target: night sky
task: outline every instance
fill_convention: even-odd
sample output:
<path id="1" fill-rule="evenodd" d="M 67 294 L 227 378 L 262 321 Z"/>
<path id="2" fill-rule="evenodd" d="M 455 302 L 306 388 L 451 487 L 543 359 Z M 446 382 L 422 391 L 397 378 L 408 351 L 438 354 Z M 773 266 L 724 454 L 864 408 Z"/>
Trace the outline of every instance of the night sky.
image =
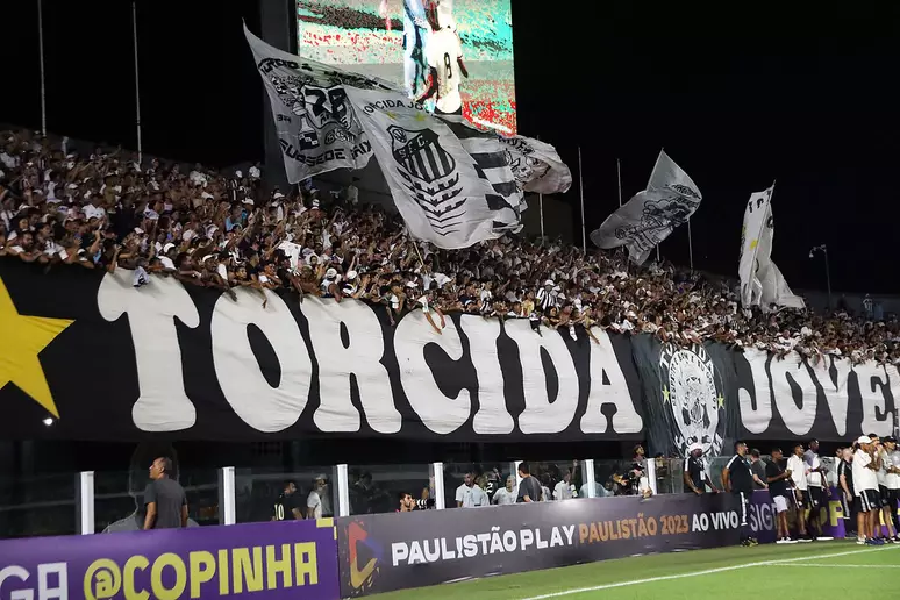
<path id="1" fill-rule="evenodd" d="M 824 265 L 806 257 L 811 246 L 828 243 L 834 291 L 900 293 L 895 247 L 900 221 L 900 186 L 894 179 L 900 162 L 897 84 L 900 32 L 900 9 L 897 2 L 809 3 L 707 3 L 686 10 L 684 4 L 623 1 L 558 3 L 513 0 L 519 132 L 554 143 L 575 172 L 577 146 L 582 146 L 588 232 L 617 207 L 616 158 L 621 158 L 623 191 L 626 199 L 644 187 L 660 147 L 694 178 L 705 198 L 692 223 L 695 267 L 736 276 L 743 209 L 749 194 L 777 181 L 773 208 L 776 226 L 773 256 L 793 288 L 824 288 Z M 258 1 L 140 0 L 138 6 L 141 100 L 146 152 L 222 166 L 262 158 L 263 91 L 241 32 L 242 17 L 258 32 Z M 134 147 L 134 81 L 131 3 L 124 0 L 80 2 L 43 0 L 48 127 L 53 132 Z M 5 2 L 0 12 L 5 45 L 0 121 L 36 128 L 41 125 L 36 1 Z M 679 230 L 662 245 L 663 255 L 687 265 L 687 230 Z M 578 216 L 578 185 L 567 196 Z M 541 8 L 565 5 L 565 13 Z"/>

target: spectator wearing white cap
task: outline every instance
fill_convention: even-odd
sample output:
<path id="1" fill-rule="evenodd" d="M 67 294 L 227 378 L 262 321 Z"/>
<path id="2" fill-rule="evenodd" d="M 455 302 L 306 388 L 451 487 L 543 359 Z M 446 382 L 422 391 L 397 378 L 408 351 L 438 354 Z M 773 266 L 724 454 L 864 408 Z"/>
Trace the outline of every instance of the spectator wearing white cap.
<path id="1" fill-rule="evenodd" d="M 874 455 L 874 446 L 869 436 L 860 436 L 857 440 L 858 448 L 854 454 L 852 468 L 852 476 L 858 512 L 857 530 L 858 534 L 857 544 L 878 545 L 884 542 L 877 541 L 876 529 L 876 516 L 880 511 L 881 505 L 878 489 L 878 482 L 876 472 L 878 467 Z"/>

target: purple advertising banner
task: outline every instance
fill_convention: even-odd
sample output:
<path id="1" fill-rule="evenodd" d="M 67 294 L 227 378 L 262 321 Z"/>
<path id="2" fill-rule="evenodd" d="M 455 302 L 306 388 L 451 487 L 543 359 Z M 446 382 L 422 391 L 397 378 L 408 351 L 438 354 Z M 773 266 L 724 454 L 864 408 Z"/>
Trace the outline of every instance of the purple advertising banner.
<path id="1" fill-rule="evenodd" d="M 777 535 L 776 517 L 777 513 L 768 490 L 760 490 L 753 493 L 748 519 L 751 533 L 761 543 L 775 543 Z M 826 515 L 823 535 L 838 538 L 843 538 L 845 534 L 841 496 L 833 486 L 830 490 L 829 501 L 827 507 L 822 507 L 821 511 Z"/>
<path id="2" fill-rule="evenodd" d="M 260 599 L 340 600 L 335 530 L 332 518 L 315 521 L 267 523 L 98 535 L 13 539 L 0 542 L 0 598 L 14 598 L 91 600 L 146 597 L 176 599 L 248 596 Z"/>

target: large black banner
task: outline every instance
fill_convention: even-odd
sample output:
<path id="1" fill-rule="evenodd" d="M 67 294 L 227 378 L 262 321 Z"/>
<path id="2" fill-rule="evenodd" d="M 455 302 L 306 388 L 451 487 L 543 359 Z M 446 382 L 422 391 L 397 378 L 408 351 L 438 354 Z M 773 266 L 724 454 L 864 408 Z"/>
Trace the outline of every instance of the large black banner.
<path id="1" fill-rule="evenodd" d="M 0 258 L 0 406 L 4 406 L 0 437 L 132 440 L 143 435 L 216 440 L 298 439 L 304 435 L 382 435 L 455 440 L 524 437 L 531 439 L 638 439 L 642 436 L 641 393 L 627 338 L 609 338 L 599 329 L 600 345 L 591 341 L 584 330 L 534 333 L 526 319 L 505 321 L 470 315 L 448 317 L 440 336 L 417 310 L 391 324 L 384 308 L 350 300 L 340 302 L 265 292 L 247 288 L 236 289 L 236 300 L 208 288 L 181 285 L 176 279 L 153 276 L 150 284 L 135 289 L 132 272 L 96 273 L 74 266 L 44 273 L 41 266 Z M 59 417 L 51 428 L 41 423 L 49 414 Z"/>
<path id="2" fill-rule="evenodd" d="M 487 576 L 558 567 L 645 553 L 728 546 L 738 543 L 740 536 L 740 521 L 732 495 L 667 495 L 644 500 L 637 497 L 621 497 L 521 504 L 501 507 L 451 509 L 338 518 L 339 566 L 342 598 L 346 598 Z"/>
<path id="3" fill-rule="evenodd" d="M 239 288 L 235 299 L 205 287 L 184 286 L 175 279 L 153 276 L 150 284 L 135 289 L 132 272 L 99 273 L 75 266 L 50 270 L 11 258 L 0 260 L 0 406 L 5 407 L 0 432 L 5 439 L 64 439 L 131 440 L 143 436 L 215 440 L 297 439 L 305 435 L 370 435 L 453 441 L 639 439 L 648 431 L 654 451 L 681 451 L 692 442 L 702 442 L 709 454 L 729 453 L 729 439 L 738 436 L 779 439 L 813 436 L 836 441 L 872 432 L 885 436 L 894 429 L 897 405 L 893 388 L 900 379 L 897 367 L 869 362 L 853 366 L 844 358 L 809 365 L 795 354 L 779 359 L 757 350 L 736 351 L 714 343 L 696 347 L 661 345 L 652 337 L 610 335 L 596 327 L 594 343 L 581 328 L 533 331 L 527 320 L 486 319 L 475 315 L 450 316 L 439 335 L 418 310 L 390 320 L 385 308 L 350 300 L 340 302 Z M 55 418 L 51 428 L 42 423 L 49 414 Z"/>

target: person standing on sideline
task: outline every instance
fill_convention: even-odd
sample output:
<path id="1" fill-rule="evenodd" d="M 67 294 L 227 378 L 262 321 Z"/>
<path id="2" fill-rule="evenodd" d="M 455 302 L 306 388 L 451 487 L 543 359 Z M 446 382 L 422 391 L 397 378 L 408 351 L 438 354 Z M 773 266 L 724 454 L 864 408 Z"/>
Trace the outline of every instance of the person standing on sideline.
<path id="1" fill-rule="evenodd" d="M 172 460 L 165 457 L 159 457 L 152 462 L 149 471 L 151 481 L 147 486 L 144 493 L 144 501 L 146 508 L 143 530 L 162 529 L 187 528 L 188 510 L 185 492 L 181 485 L 171 477 L 173 470 Z"/>
<path id="2" fill-rule="evenodd" d="M 884 446 L 886 451 L 886 455 L 884 467 L 886 471 L 885 483 L 886 489 L 886 500 L 884 510 L 886 519 L 893 519 L 895 533 L 894 542 L 900 542 L 900 508 L 898 508 L 898 502 L 900 502 L 900 450 L 898 450 L 896 437 L 887 437 L 884 441 Z"/>
<path id="3" fill-rule="evenodd" d="M 284 482 L 284 486 L 283 491 L 274 504 L 274 513 L 272 519 L 273 521 L 296 520 L 303 520 L 303 513 L 298 502 L 297 488 L 294 482 L 289 480 Z"/>
<path id="4" fill-rule="evenodd" d="M 791 472 L 791 476 L 798 506 L 797 514 L 799 538 L 800 541 L 809 541 L 806 524 L 806 511 L 809 507 L 807 469 L 803 456 L 804 452 L 802 444 L 796 444 L 793 449 L 792 453 L 787 462 L 786 470 Z"/>
<path id="5" fill-rule="evenodd" d="M 698 443 L 693 443 L 690 448 L 690 454 L 685 460 L 684 476 L 685 488 L 686 493 L 703 494 L 707 485 L 715 493 L 719 492 L 709 476 L 705 460 L 702 456 L 702 445 Z"/>
<path id="6" fill-rule="evenodd" d="M 804 460 L 807 473 L 807 494 L 810 511 L 809 518 L 809 525 L 818 535 L 817 539 L 824 541 L 831 541 L 833 537 L 824 536 L 824 522 L 822 516 L 822 509 L 827 511 L 829 497 L 826 479 L 827 470 L 822 464 L 818 453 L 819 449 L 819 441 L 813 438 L 808 444 L 808 448 L 804 454 Z"/>
<path id="7" fill-rule="evenodd" d="M 857 507 L 854 501 L 855 495 L 853 486 L 852 467 L 853 452 L 852 448 L 843 448 L 841 452 L 841 458 L 838 463 L 837 470 L 838 489 L 842 492 L 842 510 L 845 529 L 845 536 L 849 537 L 856 534 L 857 521 L 856 516 L 856 511 Z"/>
<path id="8" fill-rule="evenodd" d="M 477 507 L 490 506 L 487 495 L 482 488 L 474 483 L 475 474 L 470 472 L 465 474 L 464 483 L 457 488 L 456 495 L 457 507 Z"/>
<path id="9" fill-rule="evenodd" d="M 860 436 L 857 440 L 858 448 L 854 454 L 852 468 L 853 483 L 856 494 L 857 512 L 857 544 L 882 545 L 881 541 L 876 539 L 875 526 L 876 516 L 880 509 L 880 501 L 876 471 L 876 462 L 873 456 L 874 447 L 869 436 Z"/>
<path id="10" fill-rule="evenodd" d="M 751 472 L 750 466 L 746 458 L 748 450 L 746 443 L 738 441 L 735 445 L 735 454 L 722 472 L 721 481 L 723 488 L 734 495 L 740 504 L 741 522 L 741 546 L 753 546 L 758 543 L 756 539 L 746 533 L 749 527 L 748 520 L 749 505 L 753 481 L 759 481 L 757 476 Z"/>
<path id="11" fill-rule="evenodd" d="M 776 544 L 793 543 L 788 534 L 788 522 L 787 518 L 788 502 L 787 498 L 789 493 L 786 480 L 791 477 L 791 472 L 784 469 L 781 462 L 783 457 L 781 449 L 776 448 L 771 451 L 771 461 L 765 467 L 766 480 L 769 485 L 771 497 L 776 509 L 777 539 Z"/>
<path id="12" fill-rule="evenodd" d="M 764 462 L 760 460 L 760 453 L 758 449 L 751 449 L 749 453 L 751 473 L 757 477 L 758 481 L 754 479 L 753 490 L 762 490 L 766 487 L 764 482 L 766 478 L 765 466 Z"/>

